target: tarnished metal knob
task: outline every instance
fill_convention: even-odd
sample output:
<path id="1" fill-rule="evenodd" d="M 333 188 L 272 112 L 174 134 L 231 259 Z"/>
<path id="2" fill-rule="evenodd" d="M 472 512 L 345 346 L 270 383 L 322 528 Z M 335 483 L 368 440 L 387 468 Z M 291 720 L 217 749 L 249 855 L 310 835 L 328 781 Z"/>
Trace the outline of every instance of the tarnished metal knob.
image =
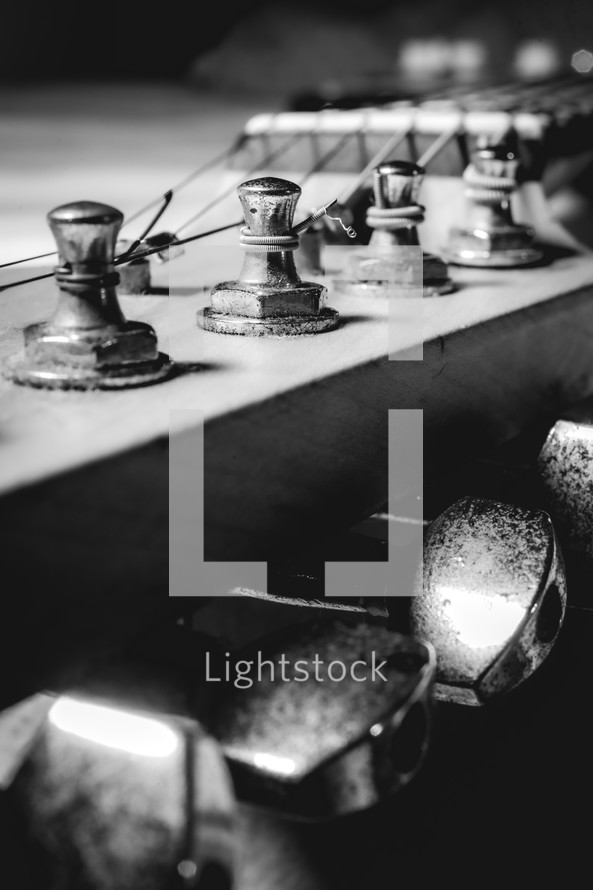
<path id="1" fill-rule="evenodd" d="M 547 493 L 551 512 L 563 547 L 589 560 L 593 559 L 593 404 L 588 403 L 575 409 L 556 422 L 550 431 L 538 456 L 538 469 Z"/>
<path id="2" fill-rule="evenodd" d="M 429 526 L 425 541 L 423 570 L 419 574 L 411 604 L 410 631 L 431 642 L 436 649 L 438 665 L 435 692 L 437 699 L 471 705 L 480 705 L 512 689 L 529 677 L 549 654 L 563 622 L 566 606 L 566 584 L 562 557 L 550 518 L 545 512 L 479 499 L 465 498 L 452 505 Z"/>
<path id="3" fill-rule="evenodd" d="M 274 335 L 281 336 L 322 332 L 336 327 L 339 321 L 338 311 L 326 307 L 327 290 L 323 285 L 301 280 L 296 269 L 293 253 L 299 246 L 299 234 L 293 227 L 293 218 L 301 189 L 296 183 L 273 177 L 265 177 L 244 182 L 237 188 L 246 224 L 241 231 L 241 245 L 246 252 L 239 279 L 217 284 L 211 294 L 211 306 L 198 314 L 198 323 L 207 330 L 221 333 L 257 336 Z"/>
<path id="4" fill-rule="evenodd" d="M 489 145 L 483 141 L 473 154 L 472 161 L 464 173 L 467 221 L 462 225 L 451 229 L 447 254 L 449 261 L 460 265 L 473 266 L 508 267 L 521 266 L 535 263 L 542 259 L 542 251 L 534 245 L 535 232 L 531 227 L 514 223 L 511 210 L 511 196 L 516 189 L 519 160 L 506 144 Z"/>
<path id="5" fill-rule="evenodd" d="M 1 730 L 19 732 L 20 711 L 29 723 L 26 758 L 2 797 L 2 806 L 10 805 L 20 833 L 19 848 L 29 854 L 18 863 L 18 887 L 59 887 L 63 890 L 130 890 L 133 886 L 149 890 L 231 890 L 236 859 L 235 802 L 230 776 L 219 747 L 194 721 L 161 714 L 130 710 L 100 699 L 63 696 L 52 701 L 48 696 L 37 696 L 31 701 L 15 707 L 0 723 Z M 40 711 L 34 733 L 32 709 Z"/>
<path id="6" fill-rule="evenodd" d="M 431 645 L 393 632 L 378 624 L 343 618 L 339 620 L 320 619 L 302 624 L 234 655 L 232 688 L 220 696 L 211 731 L 221 744 L 229 763 L 239 797 L 306 819 L 324 818 L 366 808 L 395 793 L 412 779 L 422 764 L 428 746 L 431 718 L 431 691 L 436 659 Z"/>
<path id="7" fill-rule="evenodd" d="M 455 285 L 448 274 L 447 264 L 438 256 L 421 251 L 417 226 L 423 222 L 425 209 L 418 201 L 419 190 L 424 176 L 424 168 L 408 161 L 391 161 L 382 164 L 375 168 L 373 175 L 373 187 L 374 203 L 368 207 L 366 221 L 372 233 L 367 249 L 353 256 L 353 270 L 355 281 L 351 282 L 351 287 L 379 295 L 391 292 L 397 295 L 404 295 L 407 288 L 421 289 L 423 297 L 449 293 L 455 290 Z"/>
<path id="8" fill-rule="evenodd" d="M 49 223 L 56 240 L 60 264 L 55 268 L 55 277 L 59 290 L 59 302 L 49 322 L 29 326 L 24 330 L 25 345 L 24 356 L 15 359 L 10 368 L 11 377 L 18 383 L 51 388 L 118 388 L 143 385 L 161 380 L 171 374 L 173 366 L 168 357 L 158 351 L 156 332 L 150 325 L 125 319 L 118 301 L 116 287 L 120 277 L 114 266 L 115 245 L 123 217 L 120 211 L 107 205 L 82 200 L 56 208 L 48 214 Z"/>

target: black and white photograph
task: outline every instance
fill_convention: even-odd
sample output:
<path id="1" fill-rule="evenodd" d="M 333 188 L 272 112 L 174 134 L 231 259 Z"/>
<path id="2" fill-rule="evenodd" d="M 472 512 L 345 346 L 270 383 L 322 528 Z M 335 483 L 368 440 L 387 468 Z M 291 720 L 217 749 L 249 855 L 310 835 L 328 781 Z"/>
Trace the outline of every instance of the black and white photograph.
<path id="1" fill-rule="evenodd" d="M 582 887 L 589 872 L 593 759 L 593 8 L 589 1 L 477 0 L 240 0 L 175 5 L 36 3 L 23 0 L 3 12 L 0 69 L 0 888 L 8 890 L 351 890 Z"/>

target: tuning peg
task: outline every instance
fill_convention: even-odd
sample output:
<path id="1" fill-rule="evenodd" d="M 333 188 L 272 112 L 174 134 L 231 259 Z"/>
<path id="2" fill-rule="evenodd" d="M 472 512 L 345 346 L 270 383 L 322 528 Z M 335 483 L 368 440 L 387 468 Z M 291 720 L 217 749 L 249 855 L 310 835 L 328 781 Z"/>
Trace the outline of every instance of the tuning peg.
<path id="1" fill-rule="evenodd" d="M 8 369 L 12 379 L 18 383 L 47 388 L 108 389 L 145 385 L 159 381 L 171 375 L 175 367 L 167 356 L 159 352 L 155 330 L 146 323 L 126 320 L 119 305 L 116 288 L 120 277 L 114 266 L 115 245 L 123 217 L 120 211 L 107 205 L 83 201 L 60 206 L 49 213 L 48 220 L 57 243 L 60 264 L 55 268 L 55 277 L 59 290 L 59 302 L 49 322 L 28 326 L 24 332 L 25 346 L 24 355 L 13 360 Z"/>
<path id="2" fill-rule="evenodd" d="M 419 190 L 424 176 L 424 168 L 406 161 L 389 161 L 376 167 L 373 174 L 373 203 L 367 209 L 366 223 L 372 232 L 368 247 L 351 255 L 350 278 L 336 282 L 339 291 L 364 293 L 380 296 L 392 294 L 396 296 L 419 293 L 426 297 L 450 293 L 457 288 L 448 274 L 447 264 L 438 256 L 421 250 L 417 226 L 423 222 L 425 209 L 418 201 Z"/>
<path id="3" fill-rule="evenodd" d="M 438 665 L 435 692 L 436 699 L 468 705 L 481 705 L 517 687 L 537 669 L 549 654 L 562 625 L 566 608 L 566 584 L 563 560 L 550 518 L 545 512 L 474 498 L 464 498 L 445 511 L 428 527 L 424 547 L 424 566 L 418 575 L 410 612 L 410 632 L 431 642 L 436 649 Z"/>
<path id="4" fill-rule="evenodd" d="M 401 247 L 420 246 L 418 227 L 424 220 L 425 208 L 418 203 L 419 192 L 425 172 L 421 166 L 405 161 L 384 162 L 374 170 L 373 188 L 375 203 L 370 205 L 367 212 L 367 225 L 373 230 L 369 244 L 370 251 L 377 249 L 384 251 Z M 447 264 L 439 256 L 422 251 L 422 288 L 424 297 L 450 293 L 457 288 L 448 274 Z M 381 276 L 370 274 L 371 278 Z M 376 263 L 381 264 L 380 258 Z"/>
<path id="5" fill-rule="evenodd" d="M 449 262 L 467 266 L 511 267 L 534 264 L 542 259 L 542 251 L 534 245 L 535 232 L 533 228 L 515 223 L 511 211 L 511 198 L 518 185 L 517 179 L 519 160 L 506 142 L 494 145 L 479 140 L 470 164 L 464 172 L 467 221 L 451 230 L 447 254 Z"/>
<path id="6" fill-rule="evenodd" d="M 239 280 L 222 282 L 214 287 L 211 294 L 211 306 L 198 313 L 198 324 L 208 331 L 255 336 L 311 334 L 331 330 L 339 324 L 339 315 L 336 310 L 326 307 L 327 290 L 323 285 L 300 280 L 292 252 L 299 247 L 299 235 L 293 228 L 293 217 L 301 189 L 293 182 L 272 177 L 265 177 L 245 182 L 239 186 L 238 193 L 246 224 L 241 230 L 240 244 L 246 252 Z"/>
<path id="7" fill-rule="evenodd" d="M 197 888 L 205 890 L 232 890 L 236 850 L 234 794 L 228 770 L 218 746 L 194 720 L 128 709 L 100 699 L 66 695 L 54 698 L 44 695 L 14 707 L 0 725 L 4 733 L 18 732 L 24 718 L 27 722 L 25 759 L 0 798 L 13 809 L 13 822 L 23 834 L 18 845 L 30 853 L 18 862 L 18 886 L 40 886 L 94 890 L 129 890 L 132 886 L 150 890 Z M 35 721 L 30 710 L 38 711 Z"/>
<path id="8" fill-rule="evenodd" d="M 366 808 L 388 797 L 410 782 L 422 765 L 428 746 L 431 718 L 431 693 L 435 662 L 432 646 L 404 636 L 369 621 L 343 618 L 306 621 L 234 654 L 225 689 L 219 698 L 210 730 L 220 743 L 228 761 L 239 797 L 302 819 L 322 819 Z"/>

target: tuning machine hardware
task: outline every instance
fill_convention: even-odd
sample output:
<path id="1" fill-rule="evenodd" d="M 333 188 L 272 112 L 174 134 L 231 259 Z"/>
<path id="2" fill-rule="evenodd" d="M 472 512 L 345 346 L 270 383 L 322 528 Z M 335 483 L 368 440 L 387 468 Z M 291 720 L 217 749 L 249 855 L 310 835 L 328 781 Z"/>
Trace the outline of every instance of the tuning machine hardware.
<path id="1" fill-rule="evenodd" d="M 17 849 L 30 849 L 33 854 L 18 861 L 18 886 L 52 886 L 65 890 L 142 887 L 146 890 L 195 888 L 231 890 L 236 857 L 235 800 L 229 772 L 218 744 L 195 721 L 168 714 L 131 710 L 100 698 L 63 695 L 52 700 L 50 696 L 36 696 L 32 705 L 42 712 L 34 733 L 27 731 L 27 755 L 2 796 L 18 816 L 15 823 L 23 833 Z M 2 729 L 17 730 L 21 710 L 31 711 L 31 701 L 12 708 Z M 32 723 L 30 712 L 22 718 Z"/>
<path id="2" fill-rule="evenodd" d="M 211 306 L 198 313 L 197 322 L 206 330 L 220 333 L 255 336 L 283 336 L 318 333 L 331 330 L 339 325 L 339 315 L 336 310 L 326 307 L 327 288 L 320 284 L 301 280 L 297 272 L 293 253 L 299 246 L 299 227 L 293 227 L 293 217 L 301 190 L 298 184 L 271 176 L 243 182 L 237 189 L 246 224 L 241 230 L 241 245 L 245 251 L 243 266 L 238 280 L 221 282 L 211 291 Z"/>
<path id="3" fill-rule="evenodd" d="M 550 518 L 545 512 L 474 498 L 464 498 L 451 506 L 428 527 L 424 547 L 424 565 L 418 576 L 410 611 L 410 632 L 433 643 L 437 653 L 438 667 L 435 688 L 435 698 L 460 704 L 481 705 L 519 685 L 537 669 L 549 654 L 562 625 L 566 608 L 566 584 L 563 560 Z"/>
<path id="4" fill-rule="evenodd" d="M 431 645 L 393 632 L 377 624 L 343 617 L 308 621 L 259 641 L 256 645 L 234 653 L 235 680 L 220 697 L 209 731 L 218 739 L 227 758 L 239 797 L 302 819 L 322 819 L 367 808 L 397 792 L 413 778 L 424 760 L 430 734 L 432 681 L 436 665 Z M 246 670 L 253 679 L 250 686 Z"/>
<path id="5" fill-rule="evenodd" d="M 116 289 L 120 277 L 114 266 L 115 244 L 123 219 L 120 211 L 107 205 L 86 201 L 59 206 L 48 214 L 49 224 L 57 243 L 60 264 L 54 270 L 60 296 L 53 316 L 45 323 L 31 325 L 24 330 L 25 347 L 23 356 L 12 360 L 7 370 L 14 382 L 38 387 L 68 389 L 111 389 L 144 385 L 160 381 L 172 374 L 174 366 L 167 356 L 159 352 L 156 333 L 149 324 L 126 320 L 119 304 Z"/>
<path id="6" fill-rule="evenodd" d="M 405 296 L 407 292 L 420 292 L 426 297 L 451 293 L 457 288 L 448 274 L 447 264 L 439 256 L 421 251 L 417 226 L 423 222 L 425 208 L 418 203 L 418 194 L 425 172 L 422 167 L 408 161 L 393 161 L 380 164 L 373 172 L 373 191 L 374 203 L 368 207 L 366 221 L 372 232 L 366 251 L 352 254 L 350 268 L 352 280 L 338 282 L 340 290 L 359 292 L 380 296 L 386 295 Z"/>
<path id="7" fill-rule="evenodd" d="M 491 145 L 481 140 L 472 156 L 472 161 L 463 174 L 467 204 L 467 220 L 464 225 L 455 227 L 451 230 L 447 254 L 450 262 L 460 265 L 484 267 L 510 267 L 530 265 L 539 262 L 544 254 L 534 244 L 535 233 L 532 227 L 515 223 L 511 211 L 511 197 L 517 188 L 519 160 L 506 143 Z"/>
<path id="8" fill-rule="evenodd" d="M 551 512 L 563 547 L 589 560 L 593 559 L 593 406 L 589 403 L 572 410 L 557 421 L 549 432 L 538 457 L 538 470 L 548 496 Z"/>

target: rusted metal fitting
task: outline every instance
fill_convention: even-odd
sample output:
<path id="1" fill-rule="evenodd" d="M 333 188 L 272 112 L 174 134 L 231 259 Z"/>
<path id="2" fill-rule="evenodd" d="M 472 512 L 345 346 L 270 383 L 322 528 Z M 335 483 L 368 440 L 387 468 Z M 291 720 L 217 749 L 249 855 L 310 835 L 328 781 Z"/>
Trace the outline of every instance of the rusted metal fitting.
<path id="1" fill-rule="evenodd" d="M 455 227 L 451 230 L 447 254 L 449 261 L 458 265 L 488 267 L 512 267 L 534 264 L 542 259 L 542 251 L 534 245 L 535 232 L 533 228 L 515 223 L 511 211 L 511 197 L 517 186 L 519 160 L 506 143 L 491 145 L 482 141 L 474 153 L 470 164 L 464 172 L 467 220 L 464 225 Z"/>
<path id="2" fill-rule="evenodd" d="M 549 432 L 538 457 L 538 470 L 548 495 L 549 507 L 563 547 L 567 550 L 579 554 L 588 560 L 593 559 L 593 404 L 587 403 L 558 420 Z"/>
<path id="3" fill-rule="evenodd" d="M 36 696 L 3 716 L 2 729 L 19 733 L 19 720 L 26 720 L 27 754 L 3 795 L 19 810 L 19 823 L 30 837 L 19 839 L 34 846 L 35 855 L 19 863 L 20 878 L 43 857 L 43 885 L 73 890 L 101 890 L 107 885 L 114 890 L 184 888 L 232 890 L 236 857 L 235 800 L 230 775 L 219 746 L 195 721 L 166 714 L 129 710 L 97 698 Z"/>
<path id="4" fill-rule="evenodd" d="M 438 662 L 435 690 L 436 699 L 468 705 L 481 705 L 519 685 L 537 669 L 549 654 L 562 625 L 566 608 L 566 584 L 563 560 L 550 518 L 544 511 L 523 509 L 512 505 L 474 498 L 464 498 L 442 513 L 428 528 L 425 540 L 423 571 L 419 572 L 410 611 L 410 632 L 434 644 Z"/>
<path id="5" fill-rule="evenodd" d="M 145 323 L 126 320 L 119 305 L 116 288 L 120 277 L 114 266 L 115 244 L 123 219 L 120 211 L 107 205 L 83 201 L 60 206 L 48 214 L 49 223 L 57 243 L 60 264 L 54 271 L 60 295 L 56 310 L 48 322 L 29 326 L 24 330 L 25 354 L 13 360 L 8 369 L 9 375 L 15 382 L 44 388 L 107 389 L 145 385 L 159 381 L 171 375 L 174 367 L 168 356 L 158 351 L 157 337 L 153 328 Z"/>
<path id="6" fill-rule="evenodd" d="M 210 730 L 220 743 L 231 769 L 238 797 L 276 809 L 300 819 L 322 819 L 367 808 L 395 793 L 413 778 L 424 760 L 429 740 L 435 655 L 431 645 L 401 635 L 365 620 L 323 617 L 280 633 L 234 655 L 235 681 L 220 698 Z M 254 681 L 248 687 L 245 672 L 247 666 Z"/>
<path id="7" fill-rule="evenodd" d="M 454 291 L 456 286 L 449 276 L 447 265 L 439 256 L 421 251 L 417 226 L 424 220 L 424 207 L 418 203 L 419 190 L 424 176 L 424 168 L 406 161 L 390 161 L 380 165 L 373 171 L 373 189 L 374 203 L 368 207 L 366 222 L 372 232 L 368 247 L 352 254 L 349 276 L 336 282 L 337 291 L 348 294 L 363 293 L 373 296 L 436 296 Z"/>
<path id="8" fill-rule="evenodd" d="M 283 179 L 265 177 L 245 182 L 238 187 L 238 194 L 242 205 L 246 224 L 241 231 L 241 244 L 246 252 L 239 280 L 223 282 L 215 286 L 211 293 L 211 306 L 198 313 L 197 322 L 206 330 L 220 333 L 256 336 L 282 336 L 317 333 L 333 329 L 339 324 L 339 315 L 336 310 L 326 307 L 327 289 L 321 284 L 301 280 L 296 269 L 293 253 L 299 246 L 299 234 L 293 227 L 293 217 L 301 189 L 297 184 Z"/>

